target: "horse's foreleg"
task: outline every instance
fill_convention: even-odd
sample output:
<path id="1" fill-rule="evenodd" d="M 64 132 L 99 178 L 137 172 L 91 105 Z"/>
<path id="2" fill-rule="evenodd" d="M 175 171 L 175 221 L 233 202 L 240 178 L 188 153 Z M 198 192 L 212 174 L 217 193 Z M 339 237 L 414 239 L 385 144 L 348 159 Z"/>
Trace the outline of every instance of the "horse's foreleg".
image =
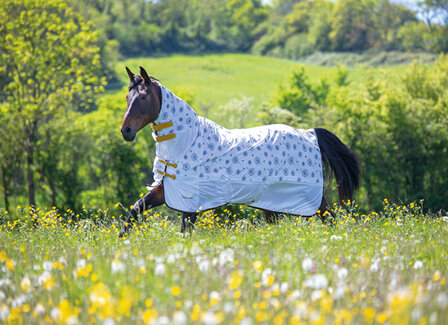
<path id="1" fill-rule="evenodd" d="M 182 214 L 181 227 L 181 232 L 184 233 L 187 229 L 191 234 L 198 214 L 196 212 L 192 213 L 189 213 L 185 212 Z"/>
<path id="2" fill-rule="evenodd" d="M 136 202 L 130 212 L 130 214 L 124 224 L 118 236 L 122 238 L 128 229 L 132 224 L 132 222 L 136 220 L 137 216 L 142 213 L 146 210 L 159 206 L 165 203 L 164 196 L 163 187 L 163 183 L 161 183 L 155 187 L 148 193 L 143 197 Z"/>

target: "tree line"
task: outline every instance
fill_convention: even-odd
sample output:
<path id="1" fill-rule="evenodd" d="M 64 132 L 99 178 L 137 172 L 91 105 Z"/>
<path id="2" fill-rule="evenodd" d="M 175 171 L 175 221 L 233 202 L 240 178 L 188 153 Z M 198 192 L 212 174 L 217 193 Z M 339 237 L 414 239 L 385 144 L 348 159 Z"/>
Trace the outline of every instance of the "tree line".
<path id="1" fill-rule="evenodd" d="M 423 51 L 437 53 L 448 51 L 448 2 L 444 0 L 426 0 L 418 2 L 419 19 L 416 13 L 403 5 L 394 3 L 389 0 L 276 0 L 269 4 L 263 4 L 261 0 L 162 0 L 158 1 L 136 0 L 78 0 L 71 3 L 87 18 L 95 23 L 96 27 L 102 34 L 124 56 L 145 56 L 177 52 L 232 51 L 249 52 L 254 54 L 280 56 L 293 59 L 319 51 L 364 51 L 372 49 L 388 51 L 392 50 L 407 51 Z"/>

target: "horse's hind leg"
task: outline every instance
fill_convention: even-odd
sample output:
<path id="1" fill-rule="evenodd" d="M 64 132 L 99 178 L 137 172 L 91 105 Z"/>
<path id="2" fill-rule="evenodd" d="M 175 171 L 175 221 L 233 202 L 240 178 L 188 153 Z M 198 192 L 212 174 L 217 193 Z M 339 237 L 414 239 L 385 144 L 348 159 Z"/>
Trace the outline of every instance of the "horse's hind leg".
<path id="1" fill-rule="evenodd" d="M 265 215 L 265 219 L 267 223 L 272 224 L 277 222 L 280 217 L 280 213 L 268 210 L 263 210 L 263 211 Z"/>
<path id="2" fill-rule="evenodd" d="M 322 200 L 321 203 L 319 207 L 319 211 L 318 215 L 321 220 L 324 224 L 328 222 L 330 222 L 331 225 L 333 225 L 336 218 L 336 216 L 334 213 L 329 207 L 326 201 L 325 196 L 322 196 Z M 329 213 L 331 216 L 331 218 L 329 220 L 327 217 Z"/>
<path id="3" fill-rule="evenodd" d="M 131 226 L 133 221 L 135 221 L 138 215 L 142 213 L 146 210 L 159 206 L 165 203 L 163 187 L 163 183 L 161 183 L 155 187 L 148 193 L 144 197 L 140 199 L 134 204 L 130 214 L 127 219 L 122 228 L 119 234 L 119 238 L 120 237 L 124 236 L 129 227 Z"/>
<path id="4" fill-rule="evenodd" d="M 191 234 L 194 227 L 194 224 L 197 218 L 197 214 L 198 215 L 196 212 L 190 213 L 185 212 L 182 214 L 181 227 L 181 232 L 184 233 L 187 229 L 190 233 Z"/>

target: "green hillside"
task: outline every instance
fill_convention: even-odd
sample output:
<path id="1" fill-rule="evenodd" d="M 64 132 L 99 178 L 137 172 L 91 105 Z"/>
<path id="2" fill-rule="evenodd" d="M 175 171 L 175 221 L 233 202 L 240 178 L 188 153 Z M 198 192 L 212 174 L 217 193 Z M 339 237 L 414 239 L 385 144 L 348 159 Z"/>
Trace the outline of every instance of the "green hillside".
<path id="1" fill-rule="evenodd" d="M 199 55 L 195 56 L 177 55 L 159 58 L 141 57 L 120 61 L 116 66 L 117 73 L 122 81 L 127 84 L 127 75 L 125 71 L 127 65 L 134 73 L 138 73 L 138 67 L 142 66 L 166 86 L 182 93 L 186 91 L 194 96 L 194 105 L 196 110 L 203 113 L 204 109 L 215 109 L 224 104 L 233 98 L 237 98 L 242 95 L 253 98 L 253 104 L 257 107 L 265 101 L 271 101 L 280 83 L 286 81 L 294 69 L 304 65 L 306 74 L 315 82 L 323 77 L 333 81 L 337 69 L 333 67 L 326 67 L 300 64 L 293 61 L 267 57 L 262 57 L 245 54 L 215 54 L 211 55 Z M 363 67 L 349 69 L 349 80 L 357 82 L 372 77 L 379 77 L 383 74 L 392 71 L 402 70 L 401 66 L 370 69 Z"/>

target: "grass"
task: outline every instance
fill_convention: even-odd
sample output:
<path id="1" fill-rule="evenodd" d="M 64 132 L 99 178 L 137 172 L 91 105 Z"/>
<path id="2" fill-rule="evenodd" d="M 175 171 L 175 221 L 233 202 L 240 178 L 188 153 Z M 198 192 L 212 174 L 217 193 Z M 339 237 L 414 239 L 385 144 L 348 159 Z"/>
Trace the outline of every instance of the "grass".
<path id="1" fill-rule="evenodd" d="M 448 242 L 446 217 L 424 214 L 418 205 L 396 206 L 385 203 L 383 212 L 360 215 L 356 210 L 333 207 L 338 216 L 335 226 L 327 226 L 313 218 L 285 218 L 273 226 L 260 220 L 258 212 L 249 212 L 243 209 L 233 215 L 226 209 L 218 215 L 211 212 L 203 213 L 192 236 L 179 234 L 179 221 L 153 211 L 143 215 L 128 238 L 118 239 L 119 220 L 103 211 L 86 211 L 78 215 L 69 210 L 62 213 L 55 210 L 31 212 L 24 211 L 21 219 L 11 220 L 3 214 L 0 233 L 0 323 L 89 323 L 228 324 L 233 323 L 298 324 L 302 323 L 319 324 L 407 324 L 446 323 L 448 319 L 447 250 Z"/>
<path id="2" fill-rule="evenodd" d="M 245 54 L 214 54 L 212 55 L 175 55 L 157 58 L 145 57 L 128 59 L 120 62 L 116 65 L 116 70 L 122 82 L 127 85 L 128 79 L 124 67 L 128 65 L 134 73 L 138 73 L 139 66 L 143 66 L 150 74 L 158 78 L 167 87 L 181 93 L 186 92 L 194 95 L 194 101 L 193 108 L 204 114 L 209 110 L 215 110 L 232 99 L 244 96 L 253 98 L 253 106 L 258 107 L 264 102 L 272 102 L 279 85 L 287 80 L 294 70 L 303 65 L 306 73 L 313 82 L 325 78 L 332 81 L 336 74 L 336 68 L 297 63 L 293 61 L 267 57 L 261 57 Z M 349 79 L 355 86 L 358 82 L 372 78 L 382 78 L 384 74 L 393 74 L 398 73 L 402 70 L 402 66 L 392 66 L 372 69 L 365 67 L 361 67 L 349 69 Z"/>

